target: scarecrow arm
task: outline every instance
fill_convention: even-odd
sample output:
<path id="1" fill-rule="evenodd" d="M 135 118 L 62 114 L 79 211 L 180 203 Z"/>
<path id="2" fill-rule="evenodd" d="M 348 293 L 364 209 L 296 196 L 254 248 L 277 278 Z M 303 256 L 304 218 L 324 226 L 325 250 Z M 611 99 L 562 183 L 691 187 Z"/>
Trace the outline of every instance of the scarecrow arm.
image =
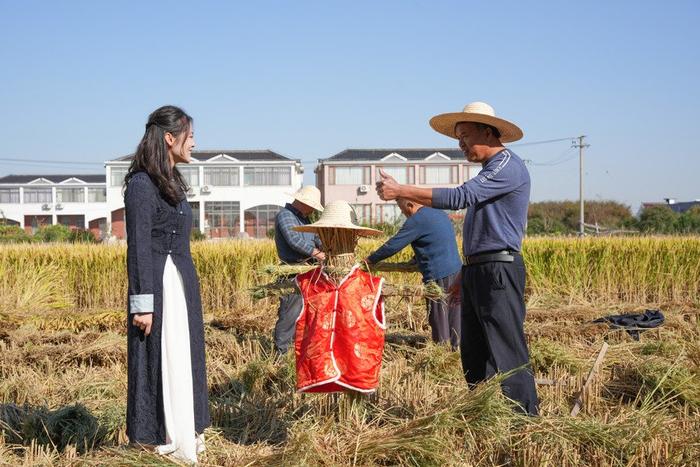
<path id="1" fill-rule="evenodd" d="M 431 281 L 422 285 L 399 285 L 385 284 L 382 289 L 382 295 L 386 297 L 406 297 L 413 298 L 422 297 L 434 300 L 442 300 L 447 298 L 447 295 L 437 283 Z M 298 293 L 298 289 L 294 278 L 281 278 L 276 281 L 271 283 L 252 288 L 251 293 L 253 299 L 258 300 L 269 297 Z"/>
<path id="2" fill-rule="evenodd" d="M 425 284 L 417 286 L 413 285 L 397 285 L 385 284 L 382 290 L 382 294 L 387 297 L 393 296 L 404 297 L 422 297 L 434 300 L 442 300 L 447 298 L 447 295 L 437 283 L 432 281 Z"/>
<path id="3" fill-rule="evenodd" d="M 361 264 L 362 269 L 373 273 L 376 272 L 418 272 L 417 264 L 414 262 L 380 262 L 375 264 L 367 265 L 364 263 Z M 264 268 L 264 272 L 273 276 L 294 275 L 306 272 L 316 267 L 316 265 L 269 265 Z M 332 266 L 327 266 L 323 269 L 332 274 L 336 272 L 340 273 L 340 275 L 344 275 L 348 273 L 349 269 L 345 268 L 341 271 L 334 271 Z"/>

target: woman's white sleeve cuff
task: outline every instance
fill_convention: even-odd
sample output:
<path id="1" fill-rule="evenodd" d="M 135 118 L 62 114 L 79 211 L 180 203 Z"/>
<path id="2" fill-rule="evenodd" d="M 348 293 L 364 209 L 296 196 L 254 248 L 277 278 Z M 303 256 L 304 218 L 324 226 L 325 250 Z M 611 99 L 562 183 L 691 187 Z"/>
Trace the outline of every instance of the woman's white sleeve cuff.
<path id="1" fill-rule="evenodd" d="M 153 294 L 142 294 L 138 295 L 129 295 L 130 309 L 130 314 L 139 313 L 153 313 Z"/>

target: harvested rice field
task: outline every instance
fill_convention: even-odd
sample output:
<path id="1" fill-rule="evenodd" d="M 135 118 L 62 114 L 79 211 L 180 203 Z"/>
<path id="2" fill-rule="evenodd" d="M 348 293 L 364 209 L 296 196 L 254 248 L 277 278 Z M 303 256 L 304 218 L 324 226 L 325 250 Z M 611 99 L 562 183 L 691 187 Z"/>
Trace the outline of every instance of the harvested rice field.
<path id="1" fill-rule="evenodd" d="M 524 254 L 529 268 L 527 333 L 541 401 L 541 417 L 527 418 L 514 414 L 495 380 L 468 391 L 462 375 L 458 354 L 431 343 L 423 300 L 416 297 L 391 298 L 386 305 L 388 326 L 380 390 L 372 396 L 295 394 L 294 356 L 274 357 L 270 334 L 276 317 L 276 302 L 272 297 L 253 302 L 251 289 L 274 279 L 263 266 L 277 262 L 271 241 L 237 241 L 193 244 L 193 254 L 200 276 L 206 325 L 208 375 L 213 426 L 207 431 L 207 452 L 200 457 L 200 465 L 358 465 L 669 466 L 699 465 L 700 453 L 700 238 L 651 238 L 591 239 L 536 238 L 525 241 Z M 178 465 L 169 459 L 126 447 L 125 424 L 126 384 L 125 302 L 126 298 L 125 248 L 117 246 L 0 246 L 0 465 Z M 659 307 L 667 318 L 663 326 L 642 333 L 640 340 L 591 320 L 610 314 L 641 311 Z M 569 415 L 604 342 L 610 346 L 584 394 L 580 413 Z M 399 285 L 420 283 L 417 273 L 386 273 L 387 282 Z M 381 241 L 362 241 L 360 251 L 369 252 Z"/>

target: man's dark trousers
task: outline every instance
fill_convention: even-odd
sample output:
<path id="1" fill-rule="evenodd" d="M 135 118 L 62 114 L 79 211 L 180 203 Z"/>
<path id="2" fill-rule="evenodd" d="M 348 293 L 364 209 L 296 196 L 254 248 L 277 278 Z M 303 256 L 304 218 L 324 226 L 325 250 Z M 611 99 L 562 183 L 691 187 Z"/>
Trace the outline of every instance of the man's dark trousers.
<path id="1" fill-rule="evenodd" d="M 275 349 L 278 353 L 282 354 L 286 353 L 290 344 L 293 340 L 295 336 L 296 325 L 296 321 L 302 310 L 303 302 L 302 297 L 298 292 L 280 297 L 280 302 L 278 312 L 278 319 L 275 325 L 273 338 Z"/>
<path id="2" fill-rule="evenodd" d="M 428 319 L 432 332 L 432 340 L 437 343 L 443 343 L 450 342 L 453 351 L 460 347 L 461 324 L 461 312 L 458 300 L 453 300 L 448 297 L 440 300 L 426 299 L 428 314 Z M 448 292 L 455 285 L 459 279 L 459 274 L 456 273 L 435 281 L 441 288 L 444 292 Z"/>
<path id="3" fill-rule="evenodd" d="M 517 253 L 513 262 L 490 262 L 464 266 L 462 270 L 462 317 L 461 356 L 463 368 L 467 382 L 471 385 L 492 377 L 498 372 L 504 372 L 521 367 L 526 366 L 503 381 L 502 388 L 505 395 L 519 403 L 523 411 L 531 415 L 538 415 L 538 402 L 533 374 L 529 366 L 529 356 L 523 326 L 525 315 L 524 293 L 526 272 L 522 257 Z"/>

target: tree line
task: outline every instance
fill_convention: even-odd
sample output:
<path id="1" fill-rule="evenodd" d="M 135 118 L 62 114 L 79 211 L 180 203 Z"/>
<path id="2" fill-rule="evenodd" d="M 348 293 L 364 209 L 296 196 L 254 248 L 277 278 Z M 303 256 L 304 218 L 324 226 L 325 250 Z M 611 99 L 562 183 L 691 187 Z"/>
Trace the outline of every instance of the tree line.
<path id="1" fill-rule="evenodd" d="M 700 233 L 700 206 L 695 206 L 682 213 L 675 212 L 667 205 L 656 205 L 643 208 L 637 217 L 633 214 L 630 207 L 621 203 L 613 201 L 586 201 L 584 223 L 591 225 L 598 225 L 601 229 L 643 233 L 648 234 L 693 234 Z M 548 201 L 531 203 L 528 212 L 528 223 L 527 234 L 532 235 L 565 235 L 576 234 L 579 229 L 579 203 L 575 201 Z"/>

